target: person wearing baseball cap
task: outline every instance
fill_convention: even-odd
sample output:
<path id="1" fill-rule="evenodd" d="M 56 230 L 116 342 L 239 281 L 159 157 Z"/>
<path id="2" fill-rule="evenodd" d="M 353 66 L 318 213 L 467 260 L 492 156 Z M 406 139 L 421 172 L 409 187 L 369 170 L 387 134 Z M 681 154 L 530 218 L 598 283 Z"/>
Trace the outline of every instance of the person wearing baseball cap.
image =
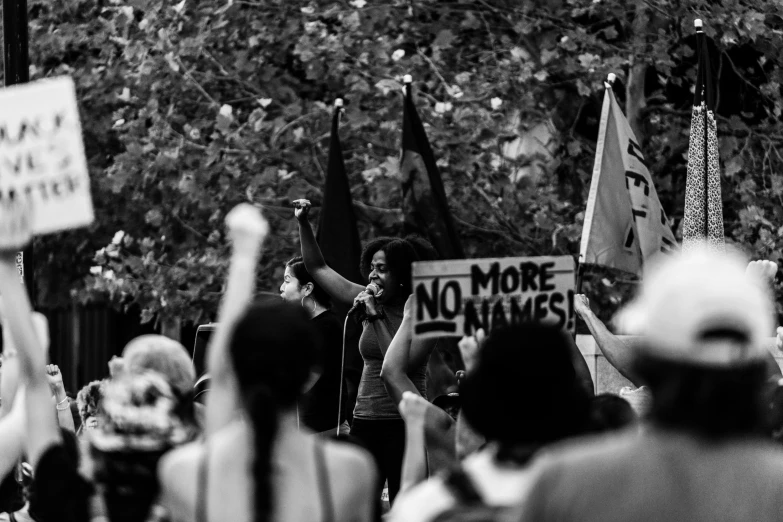
<path id="1" fill-rule="evenodd" d="M 747 263 L 736 253 L 717 253 L 704 247 L 668 258 L 647 270 L 639 297 L 622 312 L 619 322 L 626 332 L 644 337 L 634 361 L 634 370 L 652 391 L 653 399 L 646 429 L 593 438 L 558 448 L 538 460 L 532 486 L 513 520 L 518 521 L 577 520 L 584 521 L 653 521 L 778 520 L 783 512 L 783 450 L 763 437 L 764 421 L 763 391 L 766 379 L 767 340 L 774 336 L 774 305 L 766 288 L 744 272 Z"/>

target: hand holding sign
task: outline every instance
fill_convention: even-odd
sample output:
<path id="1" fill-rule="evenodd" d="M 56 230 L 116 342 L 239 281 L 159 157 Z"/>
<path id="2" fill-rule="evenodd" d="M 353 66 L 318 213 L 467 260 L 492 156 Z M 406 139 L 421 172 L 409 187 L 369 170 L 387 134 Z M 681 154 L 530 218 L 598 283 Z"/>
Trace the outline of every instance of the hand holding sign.
<path id="1" fill-rule="evenodd" d="M 32 210 L 30 202 L 25 198 L 21 197 L 11 198 L 5 197 L 0 200 L 0 255 L 10 263 L 15 263 L 17 252 L 24 249 L 30 242 L 32 238 Z"/>
<path id="2" fill-rule="evenodd" d="M 575 311 L 580 318 L 585 319 L 586 317 L 591 311 L 589 300 L 584 294 L 578 294 L 574 296 L 574 307 Z"/>

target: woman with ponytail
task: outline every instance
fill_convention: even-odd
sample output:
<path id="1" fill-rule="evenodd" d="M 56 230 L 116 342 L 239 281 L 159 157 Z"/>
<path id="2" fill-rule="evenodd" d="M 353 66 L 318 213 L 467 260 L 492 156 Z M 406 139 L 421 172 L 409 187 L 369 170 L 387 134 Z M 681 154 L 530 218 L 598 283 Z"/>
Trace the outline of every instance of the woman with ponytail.
<path id="1" fill-rule="evenodd" d="M 212 383 L 206 406 L 205 441 L 178 449 L 165 456 L 159 470 L 162 486 L 162 501 L 175 521 L 215 522 L 229 520 L 238 522 L 351 521 L 361 522 L 375 519 L 377 512 L 374 494 L 377 478 L 370 456 L 351 446 L 325 440 L 297 427 L 296 404 L 307 384 L 312 381 L 312 369 L 320 350 L 320 341 L 306 310 L 300 305 L 270 301 L 250 306 L 260 248 L 268 230 L 267 223 L 256 209 L 249 205 L 239 205 L 226 218 L 233 249 L 226 289 L 219 312 L 219 324 L 209 347 L 207 364 Z"/>
<path id="2" fill-rule="evenodd" d="M 317 365 L 319 370 L 317 379 L 297 403 L 297 412 L 300 425 L 324 435 L 335 435 L 340 422 L 340 434 L 348 434 L 350 429 L 344 415 L 337 421 L 341 411 L 340 402 L 346 394 L 341 377 L 343 326 L 339 318 L 331 309 L 330 296 L 315 281 L 306 269 L 302 257 L 295 257 L 286 263 L 283 282 L 280 288 L 280 295 L 284 301 L 299 306 L 304 310 L 322 343 L 322 355 Z"/>

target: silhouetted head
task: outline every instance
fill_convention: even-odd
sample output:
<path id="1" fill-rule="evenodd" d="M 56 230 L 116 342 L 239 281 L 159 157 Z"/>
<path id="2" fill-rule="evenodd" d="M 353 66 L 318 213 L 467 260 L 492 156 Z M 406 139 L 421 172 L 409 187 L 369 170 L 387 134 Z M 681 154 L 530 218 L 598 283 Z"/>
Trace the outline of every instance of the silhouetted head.
<path id="1" fill-rule="evenodd" d="M 476 367 L 468 374 L 460 389 L 463 413 L 472 427 L 490 442 L 498 442 L 502 448 L 537 447 L 584 432 L 587 420 L 589 396 L 577 380 L 575 370 L 571 361 L 567 334 L 551 326 L 528 324 L 494 329 L 481 346 Z"/>

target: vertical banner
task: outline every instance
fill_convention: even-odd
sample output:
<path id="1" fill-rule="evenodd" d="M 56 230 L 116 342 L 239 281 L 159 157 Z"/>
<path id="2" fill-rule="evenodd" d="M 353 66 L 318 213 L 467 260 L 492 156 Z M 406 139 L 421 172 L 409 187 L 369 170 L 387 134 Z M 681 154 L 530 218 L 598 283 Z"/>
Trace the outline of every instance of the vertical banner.
<path id="1" fill-rule="evenodd" d="M 606 266 L 641 275 L 643 264 L 659 253 L 671 253 L 678 248 L 664 211 L 660 202 L 650 173 L 638 142 L 612 91 L 611 84 L 607 82 L 603 105 L 596 155 L 584 223 L 580 253 L 580 263 Z"/>
<path id="2" fill-rule="evenodd" d="M 74 83 L 70 78 L 65 77 L 4 88 L 0 93 L 0 197 L 27 197 L 33 204 L 33 233 L 44 234 L 90 225 L 94 219 L 87 164 L 83 144 Z"/>
<path id="3" fill-rule="evenodd" d="M 412 85 L 408 76 L 404 89 L 402 140 L 402 151 L 400 163 L 400 173 L 402 178 L 403 206 L 406 228 L 427 238 L 438 252 L 441 258 L 449 259 L 464 258 L 464 252 L 448 205 L 448 201 L 440 172 L 423 124 L 417 112 L 412 96 Z"/>
<path id="4" fill-rule="evenodd" d="M 359 266 L 362 249 L 354 212 L 351 193 L 343 158 L 343 153 L 339 136 L 339 124 L 343 101 L 338 99 L 335 104 L 332 120 L 328 164 L 322 205 L 319 215 L 316 238 L 327 264 L 339 274 L 354 283 L 361 284 L 364 280 L 361 275 Z M 343 312 L 347 312 L 347 306 Z"/>
<path id="5" fill-rule="evenodd" d="M 722 251 L 724 244 L 724 229 L 720 177 L 719 150 L 715 114 L 716 108 L 716 97 L 712 67 L 707 38 L 703 31 L 701 20 L 696 20 L 698 65 L 693 106 L 687 168 L 687 174 L 683 230 L 683 249 L 687 250 L 691 247 L 705 241 L 713 248 Z"/>
<path id="6" fill-rule="evenodd" d="M 569 256 L 556 257 L 524 257 L 422 262 L 413 263 L 414 308 L 414 339 L 472 335 L 480 328 L 488 331 L 496 327 L 533 321 L 553 324 L 570 332 L 574 331 L 573 293 L 574 289 L 574 259 Z"/>

